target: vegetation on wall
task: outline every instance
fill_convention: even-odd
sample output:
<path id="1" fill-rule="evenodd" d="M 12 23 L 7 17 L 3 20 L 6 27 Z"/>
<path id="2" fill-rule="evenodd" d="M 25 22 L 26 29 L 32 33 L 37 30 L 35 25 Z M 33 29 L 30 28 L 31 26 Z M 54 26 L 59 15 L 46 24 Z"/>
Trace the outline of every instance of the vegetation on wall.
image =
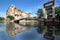
<path id="1" fill-rule="evenodd" d="M 13 16 L 9 15 L 6 17 L 9 18 L 11 20 L 15 19 L 14 18 Z"/>

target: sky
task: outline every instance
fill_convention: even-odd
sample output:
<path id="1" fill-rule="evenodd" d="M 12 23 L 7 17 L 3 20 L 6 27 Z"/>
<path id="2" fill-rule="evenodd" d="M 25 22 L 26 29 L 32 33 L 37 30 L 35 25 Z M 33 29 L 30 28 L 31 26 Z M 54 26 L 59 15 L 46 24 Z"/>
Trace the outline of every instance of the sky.
<path id="1" fill-rule="evenodd" d="M 49 1 L 50 0 L 0 0 L 0 17 L 4 17 L 5 14 L 8 9 L 8 7 L 12 4 L 14 4 L 17 9 L 30 13 L 34 16 L 35 16 L 39 8 L 42 8 L 43 10 L 44 5 L 43 7 L 44 3 L 45 3 Z M 60 2 L 59 0 L 55 0 L 57 1 L 56 6 L 59 6 L 59 3 L 57 2 Z"/>

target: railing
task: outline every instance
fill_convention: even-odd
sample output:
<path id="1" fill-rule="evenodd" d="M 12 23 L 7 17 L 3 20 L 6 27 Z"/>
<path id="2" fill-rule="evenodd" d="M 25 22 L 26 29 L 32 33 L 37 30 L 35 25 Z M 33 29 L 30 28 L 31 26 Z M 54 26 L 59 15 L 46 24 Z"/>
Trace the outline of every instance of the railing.
<path id="1" fill-rule="evenodd" d="M 47 19 L 45 20 L 44 21 L 44 25 L 47 26 L 60 26 L 60 20 L 54 19 Z"/>
<path id="2" fill-rule="evenodd" d="M 33 18 L 22 18 L 18 20 L 14 20 L 18 22 L 22 20 L 35 20 L 44 22 L 44 25 L 47 26 L 60 26 L 60 20 L 56 19 L 47 19 L 41 18 L 43 19 Z"/>

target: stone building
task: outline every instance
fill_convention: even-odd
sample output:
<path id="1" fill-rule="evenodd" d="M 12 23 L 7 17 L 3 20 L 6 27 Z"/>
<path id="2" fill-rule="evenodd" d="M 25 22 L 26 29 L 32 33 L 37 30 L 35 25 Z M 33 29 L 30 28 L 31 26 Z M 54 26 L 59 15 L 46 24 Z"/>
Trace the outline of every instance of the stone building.
<path id="1" fill-rule="evenodd" d="M 31 17 L 33 16 L 29 13 L 19 10 L 12 4 L 11 4 L 6 13 L 5 18 L 4 16 L 5 20 L 9 14 L 10 15 L 14 17 L 15 19 L 16 21 L 16 19 L 25 18 Z"/>

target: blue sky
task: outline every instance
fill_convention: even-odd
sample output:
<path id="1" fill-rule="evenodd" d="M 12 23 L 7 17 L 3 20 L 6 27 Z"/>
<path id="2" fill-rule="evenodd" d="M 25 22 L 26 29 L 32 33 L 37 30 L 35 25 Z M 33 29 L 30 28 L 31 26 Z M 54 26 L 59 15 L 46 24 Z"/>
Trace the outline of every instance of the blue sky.
<path id="1" fill-rule="evenodd" d="M 16 8 L 23 11 L 32 13 L 32 15 L 36 15 L 38 8 L 43 8 L 43 4 L 49 1 L 50 0 L 0 0 L 0 17 L 3 17 L 5 14 L 8 8 L 11 4 L 13 4 L 17 7 Z M 57 7 L 59 3 L 56 3 L 56 5 Z M 58 1 L 59 1 L 60 0 L 58 0 Z"/>

